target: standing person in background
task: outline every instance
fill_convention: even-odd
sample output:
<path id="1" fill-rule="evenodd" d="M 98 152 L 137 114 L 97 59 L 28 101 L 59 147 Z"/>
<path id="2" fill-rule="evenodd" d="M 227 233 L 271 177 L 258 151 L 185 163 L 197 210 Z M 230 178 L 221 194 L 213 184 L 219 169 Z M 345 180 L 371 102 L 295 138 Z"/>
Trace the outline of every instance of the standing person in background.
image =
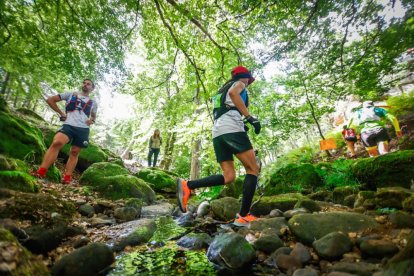
<path id="1" fill-rule="evenodd" d="M 89 136 L 90 126 L 95 123 L 97 110 L 97 106 L 96 102 L 90 99 L 90 93 L 94 90 L 95 86 L 91 79 L 84 79 L 81 91 L 67 92 L 50 97 L 46 100 L 49 106 L 60 115 L 60 119 L 63 123 L 62 127 L 55 135 L 52 143 L 47 151 L 39 168 L 34 175 L 40 178 L 44 178 L 49 168 L 56 160 L 59 152 L 66 143 L 71 143 L 71 147 L 68 160 L 66 164 L 64 176 L 62 180 L 62 184 L 70 184 L 72 175 L 78 161 L 79 154 L 82 148 L 86 148 L 89 143 Z M 61 111 L 56 103 L 64 100 L 66 101 L 65 113 Z"/>
<path id="2" fill-rule="evenodd" d="M 156 129 L 151 137 L 150 136 L 149 143 L 148 163 L 148 167 L 151 167 L 152 156 L 154 156 L 153 162 L 152 163 L 152 167 L 155 167 L 157 162 L 157 160 L 160 150 L 160 148 L 162 144 L 162 139 L 160 136 L 160 131 L 157 129 Z"/>
<path id="3" fill-rule="evenodd" d="M 355 151 L 355 143 L 357 140 L 355 129 L 351 128 L 347 128 L 349 127 L 346 125 L 343 126 L 342 136 L 343 140 L 344 140 L 351 155 L 351 158 L 353 158 L 356 156 Z"/>
<path id="4" fill-rule="evenodd" d="M 212 131 L 214 149 L 217 160 L 220 164 L 223 174 L 213 175 L 200 179 L 187 181 L 179 178 L 177 180 L 177 194 L 178 204 L 182 212 L 187 212 L 187 203 L 192 190 L 203 187 L 208 187 L 222 185 L 233 182 L 235 178 L 235 170 L 233 156 L 234 155 L 241 161 L 245 169 L 246 174 L 243 186 L 243 193 L 241 207 L 234 221 L 234 225 L 241 226 L 248 226 L 250 222 L 257 219 L 250 211 L 252 201 L 256 188 L 258 180 L 259 168 L 256 162 L 255 153 L 246 131 L 243 119 L 254 127 L 256 135 L 260 133 L 261 127 L 259 120 L 251 116 L 247 108 L 249 104 L 247 88 L 254 80 L 247 68 L 242 66 L 236 66 L 231 73 L 232 78 L 221 87 L 218 94 L 213 99 L 214 113 L 214 123 Z"/>
<path id="5" fill-rule="evenodd" d="M 401 137 L 401 132 L 398 121 L 394 116 L 390 114 L 384 109 L 379 107 L 375 107 L 373 101 L 364 101 L 362 108 L 358 112 L 358 122 L 361 127 L 361 139 L 370 157 L 378 156 L 380 154 L 385 154 L 389 152 L 388 142 L 390 139 L 384 124 L 382 121 L 382 118 L 387 118 L 393 125 L 396 132 L 397 139 Z"/>

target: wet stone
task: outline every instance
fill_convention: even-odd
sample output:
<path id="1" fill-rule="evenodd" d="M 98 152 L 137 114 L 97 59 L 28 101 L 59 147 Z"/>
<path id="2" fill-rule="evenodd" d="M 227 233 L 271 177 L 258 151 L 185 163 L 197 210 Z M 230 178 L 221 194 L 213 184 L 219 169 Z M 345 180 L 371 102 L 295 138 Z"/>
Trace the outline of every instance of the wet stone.
<path id="1" fill-rule="evenodd" d="M 317 276 L 319 275 L 318 271 L 312 268 L 301 268 L 303 269 L 299 269 L 295 270 L 295 271 L 292 276 Z"/>
<path id="2" fill-rule="evenodd" d="M 95 210 L 93 206 L 89 204 L 84 204 L 79 207 L 79 213 L 84 216 L 88 217 L 92 217 L 95 213 Z"/>
<path id="3" fill-rule="evenodd" d="M 193 250 L 199 250 L 197 249 L 207 248 L 212 241 L 212 239 L 208 234 L 204 233 L 191 233 L 181 238 L 177 241 L 177 245 L 186 248 Z"/>
<path id="4" fill-rule="evenodd" d="M 302 266 L 301 262 L 294 257 L 289 255 L 288 255 L 281 254 L 276 257 L 276 267 L 285 272 L 288 272 L 288 274 L 296 270 L 297 269 L 302 268 Z"/>
<path id="5" fill-rule="evenodd" d="M 260 237 L 256 240 L 253 243 L 254 249 L 259 250 L 269 254 L 273 252 L 279 248 L 284 246 L 284 242 L 280 239 L 278 235 L 274 234 L 272 235 L 267 235 Z"/>
<path id="6" fill-rule="evenodd" d="M 372 257 L 380 259 L 384 257 L 389 257 L 395 255 L 399 250 L 397 246 L 391 242 L 390 241 L 382 240 L 365 240 L 367 241 L 363 241 L 360 245 L 361 252 L 363 257 Z"/>
<path id="7" fill-rule="evenodd" d="M 302 214 L 309 213 L 309 211 L 307 209 L 303 208 L 296 208 L 298 209 L 289 210 L 284 212 L 283 215 L 287 220 L 288 220 L 294 216 L 298 214 Z"/>
<path id="8" fill-rule="evenodd" d="M 329 234 L 314 242 L 313 241 L 313 246 L 319 256 L 325 259 L 330 260 L 338 259 L 345 253 L 349 252 L 352 248 L 352 243 L 348 236 L 340 232 L 333 232 Z"/>
<path id="9" fill-rule="evenodd" d="M 405 212 L 397 211 L 398 212 L 394 212 L 389 215 L 389 218 L 394 227 L 399 228 L 414 228 L 414 216 Z"/>
<path id="10" fill-rule="evenodd" d="M 303 264 L 305 264 L 309 262 L 312 258 L 309 251 L 307 247 L 300 243 L 296 243 L 291 253 L 290 252 L 290 256 L 292 256 L 298 260 Z"/>
<path id="11" fill-rule="evenodd" d="M 132 207 L 122 207 L 120 208 L 116 208 L 114 211 L 114 217 L 118 220 L 125 222 L 126 221 L 131 221 L 137 219 L 139 216 L 140 215 L 137 209 Z"/>

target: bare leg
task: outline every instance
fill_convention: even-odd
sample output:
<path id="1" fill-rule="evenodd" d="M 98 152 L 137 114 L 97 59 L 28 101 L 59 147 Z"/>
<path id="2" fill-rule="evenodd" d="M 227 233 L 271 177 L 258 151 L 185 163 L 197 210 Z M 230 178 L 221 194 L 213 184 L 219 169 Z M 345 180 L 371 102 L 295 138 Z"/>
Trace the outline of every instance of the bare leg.
<path id="1" fill-rule="evenodd" d="M 367 147 L 366 149 L 369 154 L 370 157 L 374 157 L 379 155 L 378 148 L 377 146 L 372 146 L 374 147 Z"/>
<path id="2" fill-rule="evenodd" d="M 65 173 L 65 175 L 72 175 L 76 165 L 78 161 L 78 157 L 81 150 L 81 148 L 77 146 L 73 145 L 72 145 L 68 160 L 66 164 Z"/>
<path id="3" fill-rule="evenodd" d="M 230 161 L 224 161 L 220 163 L 221 168 L 223 172 L 223 175 L 225 180 L 225 184 L 228 184 L 234 181 L 235 177 L 235 174 L 234 161 L 228 160 Z"/>
<path id="4" fill-rule="evenodd" d="M 246 172 L 246 174 L 250 174 L 253 175 L 258 176 L 259 172 L 259 168 L 256 162 L 255 154 L 253 149 L 237 154 L 236 155 L 236 156 L 242 163 L 245 168 Z"/>
<path id="5" fill-rule="evenodd" d="M 45 155 L 41 164 L 40 167 L 47 169 L 56 161 L 59 152 L 62 147 L 69 142 L 69 137 L 66 135 L 60 132 L 58 132 L 54 137 L 51 145 L 45 154 Z"/>
<path id="6" fill-rule="evenodd" d="M 347 147 L 348 149 L 351 154 L 351 156 L 355 156 L 355 142 L 349 141 L 346 140 L 345 143 L 346 141 Z"/>

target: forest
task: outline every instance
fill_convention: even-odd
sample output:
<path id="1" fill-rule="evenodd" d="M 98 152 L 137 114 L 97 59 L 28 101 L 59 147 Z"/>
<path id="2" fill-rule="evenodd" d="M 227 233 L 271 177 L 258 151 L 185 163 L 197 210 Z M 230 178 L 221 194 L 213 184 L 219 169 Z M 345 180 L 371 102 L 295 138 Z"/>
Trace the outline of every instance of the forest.
<path id="1" fill-rule="evenodd" d="M 414 266 L 414 183 L 414 2 L 409 0 L 311 0 L 307 1 L 217 0 L 196 1 L 188 0 L 0 0 L 0 249 L 0 274 L 15 275 L 245 275 L 413 275 Z M 247 68 L 254 82 L 248 84 L 248 109 L 246 114 L 228 94 L 243 117 L 247 136 L 256 152 L 254 169 L 237 160 L 242 152 L 236 153 L 233 176 L 217 160 L 219 152 L 213 146 L 218 119 L 214 119 L 212 99 L 223 85 L 235 77 L 234 70 L 238 65 Z M 60 129 L 70 111 L 63 100 L 64 92 L 85 91 L 89 80 L 93 87 L 89 92 L 94 106 L 87 113 L 89 140 L 86 148 L 74 153 L 75 140 Z M 379 124 L 387 135 L 389 153 L 374 156 L 364 137 L 365 123 L 358 123 L 367 101 L 385 114 Z M 256 217 L 246 228 L 234 225 L 243 209 L 252 173 L 256 178 L 248 210 Z M 161 142 L 153 164 L 148 161 L 154 130 L 159 130 Z M 191 193 L 186 210 L 182 208 L 180 179 L 188 180 Z M 343 133 L 343 125 L 355 128 L 355 153 L 351 152 Z M 38 174 L 57 142 L 63 142 L 42 176 Z M 76 161 L 66 184 L 62 184 L 74 155 Z M 211 184 L 192 189 L 199 179 L 210 179 Z M 255 126 L 249 117 L 261 122 L 261 133 L 255 133 Z"/>

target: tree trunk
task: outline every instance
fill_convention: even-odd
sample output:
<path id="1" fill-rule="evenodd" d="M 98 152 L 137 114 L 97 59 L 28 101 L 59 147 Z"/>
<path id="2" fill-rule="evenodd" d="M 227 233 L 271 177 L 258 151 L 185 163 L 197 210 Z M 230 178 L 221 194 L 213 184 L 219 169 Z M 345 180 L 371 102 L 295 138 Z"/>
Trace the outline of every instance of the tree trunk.
<path id="1" fill-rule="evenodd" d="M 169 132 L 168 135 L 167 141 L 164 148 L 164 157 L 160 164 L 160 167 L 165 170 L 169 170 L 172 162 L 173 156 L 172 156 L 176 139 L 176 132 Z"/>
<path id="2" fill-rule="evenodd" d="M 190 176 L 190 180 L 198 179 L 200 175 L 200 163 L 199 156 L 200 154 L 201 142 L 199 138 L 195 140 L 193 140 L 192 151 L 191 167 Z"/>
<path id="3" fill-rule="evenodd" d="M 6 89 L 8 88 L 8 83 L 10 79 L 10 73 L 6 71 L 6 74 L 4 80 L 2 84 L 2 88 L 0 94 L 3 95 L 6 93 Z"/>
<path id="4" fill-rule="evenodd" d="M 131 156 L 131 151 L 133 144 L 134 146 L 135 140 L 133 136 L 132 138 L 126 149 L 125 149 L 121 155 L 121 158 L 124 159 L 128 160 L 132 159 Z"/>
<path id="5" fill-rule="evenodd" d="M 19 100 L 18 93 L 16 93 L 13 104 L 14 109 L 15 108 L 17 108 L 18 98 Z"/>

